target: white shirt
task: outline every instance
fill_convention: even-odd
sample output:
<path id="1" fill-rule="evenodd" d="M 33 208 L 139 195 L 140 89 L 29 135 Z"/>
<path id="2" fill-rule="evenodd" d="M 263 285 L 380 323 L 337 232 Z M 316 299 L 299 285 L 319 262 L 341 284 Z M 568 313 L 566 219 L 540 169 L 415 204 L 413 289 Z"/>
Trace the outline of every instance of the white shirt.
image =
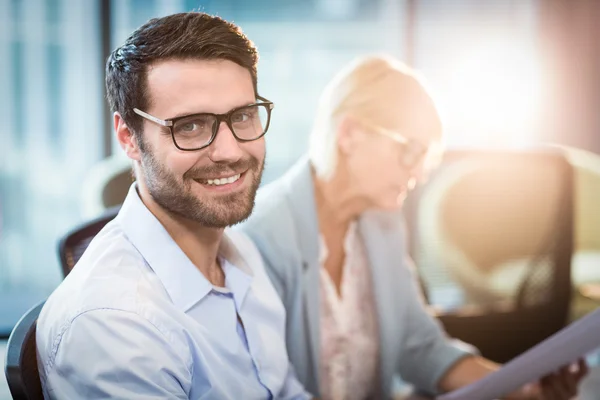
<path id="1" fill-rule="evenodd" d="M 369 397 L 377 385 L 377 376 L 379 341 L 370 271 L 364 247 L 355 222 L 350 227 L 344 242 L 345 257 L 339 297 L 334 284 L 324 266 L 327 255 L 327 249 L 322 236 L 320 241 L 321 331 L 320 375 L 322 399 L 327 400 L 357 400 Z"/>
<path id="2" fill-rule="evenodd" d="M 309 397 L 295 378 L 289 363 L 284 340 L 285 311 L 264 271 L 260 256 L 249 240 L 239 232 L 225 232 L 219 252 L 225 277 L 225 288 L 215 288 L 192 263 L 139 198 L 134 183 L 118 216 L 98 234 L 73 270 L 49 298 L 42 311 L 37 326 L 38 365 L 45 397 L 53 399 L 138 398 L 185 399 L 305 399 Z"/>

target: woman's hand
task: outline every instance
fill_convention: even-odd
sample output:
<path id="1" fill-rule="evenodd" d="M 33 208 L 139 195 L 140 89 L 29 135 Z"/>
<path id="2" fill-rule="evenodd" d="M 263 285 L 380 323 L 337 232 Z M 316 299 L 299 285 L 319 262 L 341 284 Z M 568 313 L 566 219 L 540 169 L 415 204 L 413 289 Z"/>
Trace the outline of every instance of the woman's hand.
<path id="1" fill-rule="evenodd" d="M 583 360 L 579 360 L 576 364 L 570 365 L 562 368 L 555 373 L 550 374 L 542 378 L 539 382 L 526 385 L 517 391 L 510 394 L 504 399 L 509 400 L 569 400 L 576 396 L 578 389 L 579 382 L 588 372 L 587 363 Z"/>

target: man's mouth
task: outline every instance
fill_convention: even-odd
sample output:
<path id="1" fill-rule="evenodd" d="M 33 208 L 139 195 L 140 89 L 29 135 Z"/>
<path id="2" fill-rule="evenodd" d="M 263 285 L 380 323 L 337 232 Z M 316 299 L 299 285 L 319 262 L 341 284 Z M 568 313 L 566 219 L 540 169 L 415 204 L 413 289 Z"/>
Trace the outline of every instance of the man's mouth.
<path id="1" fill-rule="evenodd" d="M 239 180 L 242 174 L 237 174 L 231 176 L 218 178 L 206 179 L 198 179 L 197 181 L 205 185 L 214 186 L 220 186 L 233 183 Z"/>

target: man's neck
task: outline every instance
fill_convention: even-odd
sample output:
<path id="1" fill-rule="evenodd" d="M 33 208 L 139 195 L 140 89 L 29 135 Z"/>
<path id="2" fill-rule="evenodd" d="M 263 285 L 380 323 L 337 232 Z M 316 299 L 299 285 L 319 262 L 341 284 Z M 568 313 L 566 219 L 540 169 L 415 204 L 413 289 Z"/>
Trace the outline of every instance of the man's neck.
<path id="1" fill-rule="evenodd" d="M 217 258 L 224 228 L 208 228 L 196 222 L 171 213 L 166 210 L 156 203 L 148 192 L 138 187 L 138 192 L 143 203 L 149 210 L 160 222 L 175 242 L 182 250 L 191 261 L 211 284 L 221 287 L 225 286 L 224 273 Z"/>

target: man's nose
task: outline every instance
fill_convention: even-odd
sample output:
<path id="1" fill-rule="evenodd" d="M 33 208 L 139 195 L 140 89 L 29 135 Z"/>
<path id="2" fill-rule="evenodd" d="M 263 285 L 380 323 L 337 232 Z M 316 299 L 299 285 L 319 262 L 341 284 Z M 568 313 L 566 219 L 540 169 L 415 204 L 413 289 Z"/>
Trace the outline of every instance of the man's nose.
<path id="1" fill-rule="evenodd" d="M 241 159 L 243 155 L 243 151 L 240 146 L 240 144 L 237 140 L 226 122 L 222 121 L 219 126 L 216 136 L 208 149 L 209 158 L 214 162 L 219 163 L 232 163 Z"/>

